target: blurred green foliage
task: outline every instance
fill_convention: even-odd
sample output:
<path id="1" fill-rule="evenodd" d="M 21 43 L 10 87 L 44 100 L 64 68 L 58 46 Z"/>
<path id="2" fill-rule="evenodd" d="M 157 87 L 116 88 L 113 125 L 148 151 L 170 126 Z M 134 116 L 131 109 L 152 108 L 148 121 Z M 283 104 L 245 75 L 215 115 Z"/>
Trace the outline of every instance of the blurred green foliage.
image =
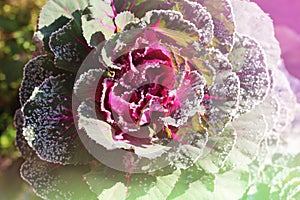
<path id="1" fill-rule="evenodd" d="M 23 68 L 25 64 L 31 57 L 32 52 L 35 48 L 31 41 L 34 31 L 35 31 L 38 18 L 38 14 L 42 6 L 45 4 L 46 0 L 1 0 L 0 3 L 0 106 L 0 154 L 12 156 L 15 152 L 14 144 L 15 130 L 13 124 L 13 118 L 15 110 L 19 108 L 18 91 L 22 78 Z"/>

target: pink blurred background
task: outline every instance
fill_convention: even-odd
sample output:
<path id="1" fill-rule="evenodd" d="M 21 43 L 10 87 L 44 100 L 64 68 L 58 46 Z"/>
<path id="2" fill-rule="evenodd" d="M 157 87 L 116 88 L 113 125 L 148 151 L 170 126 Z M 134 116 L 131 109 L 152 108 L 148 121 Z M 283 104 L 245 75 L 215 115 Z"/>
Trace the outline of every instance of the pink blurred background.
<path id="1" fill-rule="evenodd" d="M 287 69 L 290 73 L 292 75 L 300 80 L 300 0 L 250 0 L 255 2 L 267 13 L 269 13 L 274 22 L 275 28 L 275 33 L 276 37 L 279 41 L 282 52 L 282 57 L 284 60 L 285 65 Z"/>

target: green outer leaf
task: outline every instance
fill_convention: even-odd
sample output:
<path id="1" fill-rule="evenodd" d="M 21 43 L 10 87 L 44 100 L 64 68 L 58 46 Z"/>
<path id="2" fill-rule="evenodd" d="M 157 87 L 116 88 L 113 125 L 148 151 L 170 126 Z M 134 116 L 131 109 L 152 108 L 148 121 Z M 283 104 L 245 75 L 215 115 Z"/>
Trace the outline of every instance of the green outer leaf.
<path id="1" fill-rule="evenodd" d="M 74 13 L 75 18 L 73 19 L 67 24 L 57 31 L 51 35 L 49 44 L 51 49 L 55 56 L 55 63 L 58 68 L 62 69 L 67 71 L 76 73 L 84 60 L 88 54 L 91 50 L 87 43 L 82 35 L 81 24 L 80 13 Z"/>
<path id="2" fill-rule="evenodd" d="M 271 199 L 270 196 L 270 189 L 268 185 L 269 184 L 258 183 L 254 185 L 251 185 L 247 190 L 246 195 L 245 193 L 241 200 L 260 200 Z"/>
<path id="3" fill-rule="evenodd" d="M 117 200 L 126 199 L 130 200 L 133 199 L 146 199 L 144 200 L 153 199 L 162 200 L 166 199 L 171 192 L 180 175 L 180 171 L 178 170 L 174 171 L 166 168 L 161 171 L 157 171 L 152 174 L 131 174 L 114 170 L 105 166 L 101 165 L 90 172 L 84 175 L 85 179 L 93 191 L 99 196 L 106 199 L 113 194 L 110 193 L 120 188 L 119 195 L 113 197 Z"/>
<path id="4" fill-rule="evenodd" d="M 112 6 L 111 5 L 110 1 L 106 0 L 90 0 L 90 3 L 88 7 L 84 12 L 84 14 L 82 17 L 82 24 L 83 34 L 85 38 L 90 46 L 93 46 L 99 42 L 99 43 L 105 39 L 109 38 L 113 35 L 116 30 L 114 19 L 116 17 Z M 96 43 L 95 37 L 99 37 Z"/>
<path id="5" fill-rule="evenodd" d="M 23 179 L 33 186 L 34 190 L 38 195 L 44 199 L 55 200 L 92 200 L 97 199 L 96 195 L 91 191 L 86 183 L 83 179 L 82 175 L 89 170 L 89 166 L 66 166 L 55 164 L 40 160 L 37 156 L 31 159 L 24 162 L 21 168 L 21 175 Z"/>
<path id="6" fill-rule="evenodd" d="M 181 195 L 170 199 L 179 200 L 187 200 L 185 199 L 192 200 L 200 200 L 198 199 L 205 200 L 211 200 L 212 198 L 212 192 L 208 190 L 206 185 L 200 180 L 198 180 L 189 184 L 189 188 Z M 180 190 L 180 188 L 177 189 Z"/>
<path id="7" fill-rule="evenodd" d="M 35 87 L 38 87 L 44 80 L 50 76 L 60 74 L 61 72 L 59 69 L 55 68 L 54 62 L 52 57 L 47 55 L 41 55 L 29 61 L 25 66 L 23 76 L 23 80 L 20 89 L 20 101 L 22 105 L 29 99 Z"/>
<path id="8" fill-rule="evenodd" d="M 163 176 L 158 175 L 156 179 L 156 183 L 155 183 L 154 187 L 152 187 L 146 195 L 137 199 L 145 199 L 143 200 L 152 199 L 165 199 L 171 192 L 174 186 L 178 180 L 180 173 L 180 171 L 178 170 L 174 172 L 173 172 L 170 174 Z"/>
<path id="9" fill-rule="evenodd" d="M 135 23 L 139 21 L 139 19 L 134 16 L 134 14 L 128 11 L 126 11 L 119 13 L 115 18 L 115 23 L 118 30 L 118 32 L 122 31 L 128 23 Z"/>
<path id="10" fill-rule="evenodd" d="M 281 171 L 277 171 L 276 175 L 274 176 L 269 185 L 270 189 L 271 197 L 271 199 L 293 199 L 297 194 L 300 190 L 299 186 L 300 168 L 299 166 L 293 168 L 289 168 L 283 167 Z"/>
<path id="11" fill-rule="evenodd" d="M 38 29 L 39 33 L 37 34 L 40 40 L 44 41 L 44 45 L 45 49 L 49 51 L 50 49 L 48 45 L 49 39 L 53 32 L 57 31 L 60 28 L 67 24 L 70 19 L 74 19 L 72 15 L 76 10 L 81 11 L 88 5 L 89 0 L 78 0 L 74 1 L 64 0 L 49 0 L 42 9 L 39 16 Z"/>
<path id="12" fill-rule="evenodd" d="M 180 177 L 172 191 L 172 193 L 168 196 L 167 200 L 175 199 L 179 199 L 177 200 L 184 199 L 206 199 L 204 200 L 212 199 L 212 195 L 214 190 L 215 179 L 215 175 L 209 173 L 195 165 L 194 165 L 189 168 L 184 170 L 181 170 L 181 174 Z"/>
<path id="13" fill-rule="evenodd" d="M 247 187 L 250 180 L 249 179 L 249 175 L 248 171 L 245 171 L 242 169 L 237 168 L 237 169 L 232 170 L 224 173 L 216 175 L 215 184 L 215 188 L 214 192 L 213 197 L 212 199 L 221 200 L 225 200 L 240 199 L 243 195 Z"/>
<path id="14" fill-rule="evenodd" d="M 126 199 L 126 194 L 127 190 L 125 185 L 119 182 L 118 181 L 115 185 L 108 189 L 105 189 L 98 197 L 99 200 L 106 199 L 121 200 Z"/>
<path id="15" fill-rule="evenodd" d="M 60 17 L 63 16 L 68 17 L 66 18 L 71 19 L 73 18 L 72 13 L 77 10 L 83 10 L 88 4 L 89 0 L 78 0 L 74 1 L 64 0 L 49 0 L 46 4 L 41 11 L 39 19 L 39 24 L 38 22 L 39 29 L 50 25 L 56 20 Z"/>
<path id="16" fill-rule="evenodd" d="M 247 36 L 243 36 L 236 34 L 234 46 L 228 57 L 231 62 L 233 66 L 233 71 L 237 73 L 240 81 L 240 90 L 241 92 L 239 106 L 238 110 L 238 114 L 242 114 L 248 112 L 264 100 L 267 95 L 269 91 L 270 85 L 270 79 L 268 69 L 266 65 L 265 55 L 259 44 L 255 40 L 250 38 Z"/>
<path id="17" fill-rule="evenodd" d="M 74 125 L 71 101 L 70 101 L 74 79 L 72 77 L 65 75 L 54 77 L 50 77 L 43 82 L 40 87 L 36 88 L 30 100 L 26 102 L 22 110 L 23 110 L 25 119 L 25 124 L 23 129 L 23 133 L 29 145 L 34 148 L 41 159 L 51 162 L 67 164 L 68 163 L 82 163 L 86 162 L 90 159 L 89 155 L 83 146 L 80 139 L 77 134 L 77 131 Z"/>
<path id="18" fill-rule="evenodd" d="M 152 10 L 160 10 L 162 9 L 167 10 L 172 8 L 173 4 L 168 2 L 164 0 L 147 0 L 131 1 L 117 0 L 113 0 L 113 3 L 116 9 L 117 13 L 120 13 L 124 11 L 129 11 L 133 13 L 136 17 L 140 18 L 144 17 L 145 13 Z"/>

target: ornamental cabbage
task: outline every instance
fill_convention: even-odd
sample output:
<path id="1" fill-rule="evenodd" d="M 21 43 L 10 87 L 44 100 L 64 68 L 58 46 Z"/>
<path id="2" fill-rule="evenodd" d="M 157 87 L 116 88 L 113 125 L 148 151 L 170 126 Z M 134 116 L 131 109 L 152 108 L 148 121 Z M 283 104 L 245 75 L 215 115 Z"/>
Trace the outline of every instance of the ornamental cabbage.
<path id="1" fill-rule="evenodd" d="M 279 137 L 293 119 L 293 106 L 295 99 L 286 79 L 278 67 L 280 63 L 280 50 L 274 34 L 271 20 L 256 4 L 241 0 L 139 0 L 135 1 L 105 0 L 49 0 L 41 11 L 37 31 L 33 37 L 37 47 L 35 57 L 26 64 L 20 92 L 21 109 L 16 112 L 15 120 L 17 131 L 16 144 L 26 161 L 21 168 L 21 176 L 32 185 L 38 195 L 45 199 L 188 199 L 193 198 L 216 199 L 238 199 L 248 195 L 247 187 L 254 187 L 252 170 L 257 166 L 263 170 L 279 144 Z"/>

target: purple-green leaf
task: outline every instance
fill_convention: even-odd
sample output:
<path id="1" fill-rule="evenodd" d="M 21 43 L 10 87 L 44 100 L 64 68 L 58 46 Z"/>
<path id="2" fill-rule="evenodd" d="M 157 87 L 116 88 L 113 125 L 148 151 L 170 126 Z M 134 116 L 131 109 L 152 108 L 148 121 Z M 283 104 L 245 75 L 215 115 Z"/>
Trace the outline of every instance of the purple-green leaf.
<path id="1" fill-rule="evenodd" d="M 228 0 L 193 0 L 191 1 L 195 1 L 199 3 L 203 6 L 207 8 L 207 10 L 211 15 L 213 20 L 214 28 L 214 34 L 213 45 L 223 53 L 228 53 L 231 49 L 233 45 L 233 41 L 235 30 L 235 26 L 233 17 L 232 13 L 232 9 L 231 5 Z"/>
<path id="2" fill-rule="evenodd" d="M 116 197 L 116 196 L 112 194 L 118 194 L 118 199 L 122 200 L 129 199 L 166 199 L 171 192 L 180 175 L 180 171 L 178 170 L 174 171 L 169 168 L 165 168 L 151 174 L 142 173 L 140 174 L 133 174 L 117 171 L 107 167 L 103 165 L 99 165 L 90 172 L 84 175 L 85 178 L 92 191 L 93 191 L 98 195 L 100 199 L 105 199 L 109 198 Z"/>
<path id="3" fill-rule="evenodd" d="M 27 101 L 23 108 L 25 123 L 23 129 L 23 133 L 29 145 L 34 148 L 41 159 L 51 162 L 58 163 L 81 163 L 89 161 L 89 156 L 82 144 L 74 124 L 71 100 L 73 78 L 65 75 L 55 77 L 50 77 L 43 82 L 40 86 L 35 89 L 29 101 Z"/>
<path id="4" fill-rule="evenodd" d="M 20 89 L 20 101 L 22 105 L 30 98 L 35 87 L 37 87 L 47 78 L 52 75 L 57 75 L 61 73 L 61 70 L 57 69 L 54 64 L 52 56 L 44 55 L 31 59 L 25 66 L 24 71 L 24 75 L 22 83 Z"/>
<path id="5" fill-rule="evenodd" d="M 90 53 L 91 49 L 88 45 L 82 34 L 81 26 L 80 13 L 75 13 L 76 17 L 67 24 L 57 31 L 51 35 L 49 44 L 51 49 L 55 56 L 55 63 L 58 68 L 65 70 L 69 72 L 77 72 L 82 63 L 88 54 Z"/>
<path id="6" fill-rule="evenodd" d="M 28 182 L 33 187 L 36 194 L 44 199 L 59 200 L 85 200 L 87 199 L 92 200 L 96 200 L 97 196 L 90 190 L 83 177 L 83 175 L 89 171 L 89 166 L 83 166 L 63 165 L 55 164 L 40 160 L 37 156 L 33 158 L 25 161 L 21 167 L 21 174 L 22 178 Z"/>
<path id="7" fill-rule="evenodd" d="M 260 46 L 255 40 L 248 37 L 236 34 L 235 41 L 233 48 L 229 55 L 229 59 L 231 62 L 234 70 L 239 78 L 240 82 L 240 100 L 239 104 L 238 113 L 241 114 L 245 113 L 249 111 L 264 100 L 269 91 L 270 85 L 270 79 L 268 69 L 266 63 L 265 56 Z"/>

